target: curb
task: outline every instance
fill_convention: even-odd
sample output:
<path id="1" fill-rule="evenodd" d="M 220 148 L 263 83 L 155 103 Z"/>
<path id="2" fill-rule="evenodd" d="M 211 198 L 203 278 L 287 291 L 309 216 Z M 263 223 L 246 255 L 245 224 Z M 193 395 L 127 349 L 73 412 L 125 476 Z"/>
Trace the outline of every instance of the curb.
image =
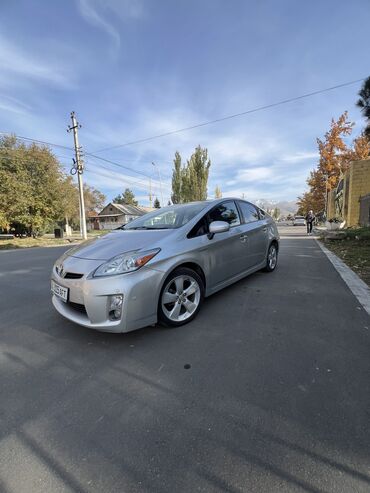
<path id="1" fill-rule="evenodd" d="M 328 258 L 341 277 L 362 306 L 370 316 L 370 289 L 364 281 L 353 271 L 338 257 L 324 246 L 320 241 L 316 240 L 319 246 Z"/>

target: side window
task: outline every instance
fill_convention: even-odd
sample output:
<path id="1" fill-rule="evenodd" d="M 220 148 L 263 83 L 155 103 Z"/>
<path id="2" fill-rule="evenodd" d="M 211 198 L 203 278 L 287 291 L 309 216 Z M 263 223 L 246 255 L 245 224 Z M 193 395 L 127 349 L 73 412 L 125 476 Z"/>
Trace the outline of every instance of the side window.
<path id="1" fill-rule="evenodd" d="M 215 221 L 224 221 L 228 222 L 231 226 L 235 226 L 240 224 L 240 219 L 238 211 L 236 205 L 234 201 L 228 201 L 219 205 L 208 213 L 208 223 Z"/>
<path id="2" fill-rule="evenodd" d="M 239 205 L 243 215 L 245 223 L 249 223 L 254 222 L 259 220 L 259 217 L 257 209 L 251 204 L 246 202 L 239 202 Z"/>
<path id="3" fill-rule="evenodd" d="M 259 213 L 261 219 L 265 219 L 266 218 L 266 214 L 265 211 L 261 210 L 263 209 L 258 209 Z"/>

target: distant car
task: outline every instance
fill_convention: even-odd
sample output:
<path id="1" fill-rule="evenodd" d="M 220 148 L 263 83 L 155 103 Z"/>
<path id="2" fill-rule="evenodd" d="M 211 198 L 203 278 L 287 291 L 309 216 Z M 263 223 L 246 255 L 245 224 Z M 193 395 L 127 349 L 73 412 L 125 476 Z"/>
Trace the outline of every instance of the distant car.
<path id="1" fill-rule="evenodd" d="M 303 216 L 295 216 L 293 222 L 293 226 L 305 226 L 306 222 L 305 221 L 305 217 Z"/>
<path id="2" fill-rule="evenodd" d="M 62 255 L 53 267 L 52 278 L 53 305 L 60 314 L 78 324 L 94 329 L 113 332 L 126 332 L 161 321 L 164 325 L 178 326 L 191 321 L 199 311 L 203 298 L 212 294 L 252 273 L 262 269 L 271 272 L 276 268 L 279 248 L 279 234 L 272 218 L 250 203 L 237 199 L 220 199 L 161 208 L 143 216 L 114 231 L 73 248 Z"/>

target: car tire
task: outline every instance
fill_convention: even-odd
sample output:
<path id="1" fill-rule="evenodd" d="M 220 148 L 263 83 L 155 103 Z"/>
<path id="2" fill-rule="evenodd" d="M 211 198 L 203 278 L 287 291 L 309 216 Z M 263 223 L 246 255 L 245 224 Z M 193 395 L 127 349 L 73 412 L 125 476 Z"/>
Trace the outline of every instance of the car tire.
<path id="1" fill-rule="evenodd" d="M 184 325 L 192 321 L 198 313 L 202 304 L 204 297 L 204 284 L 202 278 L 193 270 L 185 267 L 181 267 L 174 270 L 166 279 L 164 283 L 159 297 L 158 308 L 158 319 L 161 324 L 170 327 L 176 327 Z"/>
<path id="2" fill-rule="evenodd" d="M 267 255 L 266 260 L 266 265 L 264 269 L 262 269 L 266 272 L 273 272 L 276 268 L 278 260 L 278 249 L 277 244 L 274 242 L 270 244 Z"/>

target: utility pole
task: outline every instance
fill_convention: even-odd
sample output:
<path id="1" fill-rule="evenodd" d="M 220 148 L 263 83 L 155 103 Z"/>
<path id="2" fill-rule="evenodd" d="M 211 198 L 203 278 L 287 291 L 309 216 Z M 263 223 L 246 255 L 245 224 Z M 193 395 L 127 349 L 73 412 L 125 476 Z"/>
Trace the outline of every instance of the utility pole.
<path id="1" fill-rule="evenodd" d="M 81 148 L 78 141 L 78 128 L 81 128 L 76 119 L 75 113 L 72 110 L 71 115 L 72 126 L 68 126 L 67 132 L 73 131 L 75 151 L 74 165 L 71 170 L 71 175 L 77 174 L 79 191 L 80 220 L 80 225 L 81 235 L 83 239 L 87 239 L 85 210 L 83 191 L 83 180 L 82 176 L 84 168 L 83 162 L 81 156 Z"/>
<path id="2" fill-rule="evenodd" d="M 162 181 L 161 177 L 160 168 L 156 163 L 152 162 L 152 164 L 158 171 L 159 178 L 160 184 L 161 202 L 163 208 L 164 206 L 163 194 L 162 185 Z"/>

